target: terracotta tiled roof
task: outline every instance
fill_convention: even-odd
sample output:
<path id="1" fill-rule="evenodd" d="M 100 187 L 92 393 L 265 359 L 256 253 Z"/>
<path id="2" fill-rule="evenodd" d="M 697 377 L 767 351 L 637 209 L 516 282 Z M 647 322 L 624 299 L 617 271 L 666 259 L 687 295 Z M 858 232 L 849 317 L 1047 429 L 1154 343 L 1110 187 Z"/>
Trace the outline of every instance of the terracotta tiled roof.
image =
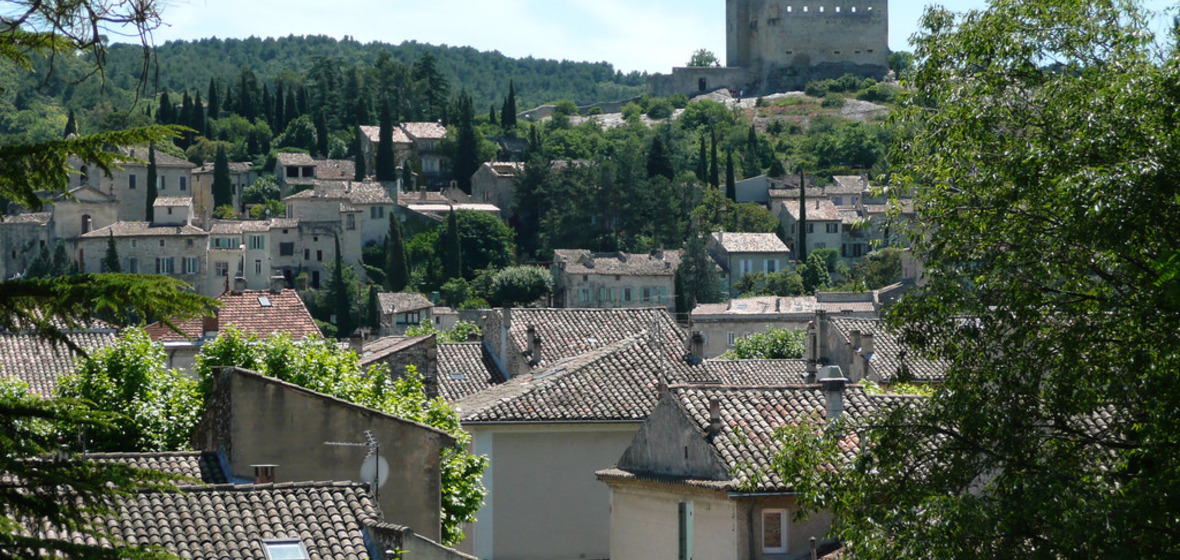
<path id="1" fill-rule="evenodd" d="M 831 321 L 845 341 L 849 343 L 851 330 L 859 330 L 863 334 L 873 333 L 873 353 L 869 361 L 871 367 L 884 383 L 891 383 L 904 369 L 908 371 L 910 379 L 917 382 L 937 382 L 943 379 L 950 364 L 940 360 L 932 360 L 921 357 L 913 350 L 902 345 L 896 333 L 888 329 L 885 323 L 879 320 L 842 317 L 832 317 Z"/>
<path id="2" fill-rule="evenodd" d="M 211 220 L 209 233 L 213 235 L 241 234 L 243 230 L 243 221 L 217 220 Z"/>
<path id="3" fill-rule="evenodd" d="M 499 177 L 504 178 L 510 178 L 514 177 L 523 170 L 525 164 L 518 162 L 491 162 L 483 164 L 488 167 L 489 167 L 492 172 Z"/>
<path id="4" fill-rule="evenodd" d="M 130 453 L 95 453 L 83 455 L 84 459 L 101 462 L 115 462 L 125 464 L 136 468 L 157 470 L 168 474 L 188 477 L 209 484 L 226 484 L 228 480 L 216 452 L 185 451 L 179 452 Z"/>
<path id="5" fill-rule="evenodd" d="M 304 544 L 311 560 L 360 560 L 368 558 L 364 529 L 368 525 L 380 522 L 380 515 L 364 484 L 309 482 L 269 484 L 184 486 L 180 492 L 141 492 L 118 499 L 118 516 L 102 522 L 104 529 L 134 546 L 157 545 L 182 558 L 205 559 L 223 558 L 267 560 L 262 539 L 298 539 Z"/>
<path id="6" fill-rule="evenodd" d="M 806 374 L 806 361 L 798 359 L 794 360 L 726 360 L 715 359 L 703 361 L 703 367 L 722 384 L 740 386 L 772 386 L 798 384 L 803 382 Z"/>
<path id="7" fill-rule="evenodd" d="M 14 215 L 0 215 L 0 224 L 20 224 L 47 225 L 54 215 L 50 212 L 43 212 L 41 213 L 25 213 Z"/>
<path id="8" fill-rule="evenodd" d="M 416 192 L 398 192 L 398 203 L 403 205 L 424 204 L 449 204 L 454 203 L 439 191 L 420 191 Z"/>
<path id="9" fill-rule="evenodd" d="M 282 152 L 277 154 L 276 158 L 280 165 L 287 166 L 310 166 L 315 165 L 316 162 L 309 154 L 301 153 Z"/>
<path id="10" fill-rule="evenodd" d="M 840 221 L 840 214 L 839 210 L 832 201 L 826 198 L 809 198 L 806 203 L 806 217 L 808 221 Z M 783 207 L 795 220 L 799 220 L 799 204 L 788 202 Z"/>
<path id="11" fill-rule="evenodd" d="M 322 179 L 337 179 L 352 180 L 355 176 L 355 162 L 351 160 L 338 160 L 326 159 L 326 160 L 316 160 L 316 177 Z"/>
<path id="12" fill-rule="evenodd" d="M 52 396 L 60 377 L 74 373 L 77 357 L 67 347 L 54 345 L 42 337 L 31 334 L 0 332 L 0 376 L 16 378 L 28 384 L 32 393 L 44 396 Z M 89 352 L 112 345 L 116 338 L 115 330 L 106 330 L 69 333 L 66 335 L 73 343 Z"/>
<path id="13" fill-rule="evenodd" d="M 192 205 L 192 197 L 158 197 L 153 203 L 153 207 L 174 207 Z"/>
<path id="14" fill-rule="evenodd" d="M 556 363 L 533 373 L 522 375 L 458 401 L 456 405 L 464 423 L 539 422 L 641 421 L 647 417 L 657 401 L 659 384 L 670 379 L 679 381 L 691 377 L 688 366 L 673 356 L 667 356 L 665 345 L 653 343 L 648 333 L 642 332 L 617 342 Z"/>
<path id="15" fill-rule="evenodd" d="M 313 188 L 301 191 L 284 198 L 283 201 L 302 200 L 312 200 L 319 199 L 324 200 L 345 201 L 355 204 L 393 204 L 385 185 L 377 182 L 356 182 L 348 180 L 330 180 L 318 179 L 311 182 Z"/>
<path id="16" fill-rule="evenodd" d="M 858 194 L 870 189 L 871 186 L 867 179 L 857 175 L 851 175 L 847 176 L 833 176 L 834 184 L 826 188 L 827 194 Z"/>
<path id="17" fill-rule="evenodd" d="M 190 224 L 179 226 L 155 226 L 147 222 L 117 222 L 109 226 L 92 231 L 82 235 L 82 239 L 105 238 L 112 233 L 115 238 L 128 237 L 174 237 L 178 236 L 185 237 L 192 236 L 196 237 L 207 236 L 208 232 Z"/>
<path id="18" fill-rule="evenodd" d="M 439 123 L 435 122 L 409 122 L 407 123 L 402 123 L 399 128 L 404 131 L 406 135 L 413 139 L 434 139 L 436 140 L 444 138 L 446 133 L 446 127 Z"/>
<path id="19" fill-rule="evenodd" d="M 402 128 L 399 126 L 393 129 L 391 136 L 393 144 L 408 145 L 412 145 L 413 141 Z"/>
<path id="20" fill-rule="evenodd" d="M 582 274 L 641 276 L 672 276 L 679 265 L 681 258 L 681 251 L 664 251 L 662 258 L 650 254 L 606 253 L 593 253 L 584 250 L 556 249 L 555 260 L 564 264 L 565 273 L 573 275 Z"/>
<path id="21" fill-rule="evenodd" d="M 826 399 L 820 385 L 802 385 L 767 387 L 750 387 L 685 385 L 669 388 L 670 395 L 697 430 L 698 435 L 711 447 L 723 470 L 730 478 L 684 482 L 736 490 L 767 492 L 789 491 L 790 487 L 773 468 L 773 461 L 780 448 L 774 432 L 781 427 L 808 421 L 824 421 L 826 414 Z M 917 398 L 866 394 L 859 386 L 848 386 L 842 397 L 844 414 L 855 420 L 865 420 L 885 408 L 912 401 Z M 711 438 L 706 437 L 710 422 L 710 402 L 718 401 L 721 423 L 721 431 Z M 853 433 L 841 445 L 847 459 L 852 460 L 859 452 L 859 439 Z M 604 471 L 600 475 L 643 475 L 616 470 Z"/>
<path id="22" fill-rule="evenodd" d="M 248 290 L 238 293 L 228 291 L 217 298 L 222 304 L 218 311 L 218 321 L 220 330 L 232 325 L 244 332 L 264 338 L 273 333 L 288 333 L 296 340 L 301 340 L 321 333 L 295 290 L 284 289 L 279 293 L 263 290 Z M 202 318 L 182 322 L 177 325 L 184 334 L 176 333 L 160 322 L 147 326 L 147 332 L 153 340 L 171 342 L 202 338 Z"/>
<path id="23" fill-rule="evenodd" d="M 692 312 L 693 317 L 725 315 L 768 315 L 791 314 L 813 314 L 818 307 L 815 296 L 778 297 L 774 296 L 757 297 L 733 299 L 725 303 L 709 304 L 699 304 Z"/>
<path id="24" fill-rule="evenodd" d="M 512 310 L 510 338 L 518 353 L 528 350 L 527 325 L 534 325 L 543 342 L 543 360 L 538 367 L 543 367 L 584 353 L 610 345 L 637 334 L 658 327 L 665 350 L 670 356 L 681 357 L 686 347 L 684 332 L 664 309 L 590 309 L 586 308 L 550 309 L 519 308 Z M 502 319 L 502 310 L 493 310 L 489 317 L 491 321 L 486 328 L 498 328 Z"/>
<path id="25" fill-rule="evenodd" d="M 481 342 L 466 342 L 462 343 L 444 343 L 438 345 L 438 383 L 440 396 L 449 402 L 455 402 L 505 381 L 490 355 Z"/>
<path id="26" fill-rule="evenodd" d="M 426 309 L 433 307 L 433 304 L 423 295 L 419 293 L 391 293 L 386 292 L 378 294 L 379 301 L 381 308 L 383 314 L 390 314 L 403 313 Z"/>
<path id="27" fill-rule="evenodd" d="M 248 173 L 252 170 L 253 164 L 250 162 L 228 162 L 228 168 L 232 174 L 237 174 Z M 215 166 L 213 163 L 206 163 L 193 170 L 193 175 L 202 174 L 210 174 L 214 172 Z"/>
<path id="28" fill-rule="evenodd" d="M 361 134 L 369 139 L 371 142 L 375 143 L 379 142 L 380 126 L 371 126 L 363 125 L 358 127 Z"/>
<path id="29" fill-rule="evenodd" d="M 786 253 L 791 252 L 776 234 L 768 233 L 745 233 L 713 232 L 712 238 L 716 244 L 722 247 L 729 253 Z"/>
<path id="30" fill-rule="evenodd" d="M 184 159 L 170 155 L 158 150 L 154 153 L 157 167 L 178 168 L 186 168 L 191 169 L 196 167 L 196 165 Z M 123 149 L 123 153 L 129 156 L 142 160 L 146 164 L 149 160 L 149 148 L 145 146 L 138 146 Z"/>

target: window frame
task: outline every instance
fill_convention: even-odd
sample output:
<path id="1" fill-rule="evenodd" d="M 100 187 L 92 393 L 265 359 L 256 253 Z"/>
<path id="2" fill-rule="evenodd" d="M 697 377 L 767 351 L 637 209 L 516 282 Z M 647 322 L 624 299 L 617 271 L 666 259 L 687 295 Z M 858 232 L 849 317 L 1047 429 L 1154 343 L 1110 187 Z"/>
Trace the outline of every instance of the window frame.
<path id="1" fill-rule="evenodd" d="M 789 519 L 787 510 L 783 508 L 768 508 L 761 511 L 761 546 L 763 554 L 783 554 L 787 552 L 789 547 Z M 779 515 L 779 528 L 780 546 L 774 547 L 767 546 L 767 526 L 768 517 L 775 514 Z"/>

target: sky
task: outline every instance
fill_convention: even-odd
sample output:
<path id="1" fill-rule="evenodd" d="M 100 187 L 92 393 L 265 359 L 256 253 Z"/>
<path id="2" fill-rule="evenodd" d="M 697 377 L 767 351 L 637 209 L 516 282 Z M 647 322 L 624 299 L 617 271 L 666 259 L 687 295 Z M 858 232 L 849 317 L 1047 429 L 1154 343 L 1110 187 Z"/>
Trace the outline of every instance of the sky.
<path id="1" fill-rule="evenodd" d="M 673 66 L 683 66 L 696 49 L 707 48 L 725 61 L 725 0 L 241 0 L 160 0 L 165 26 L 154 33 L 156 44 L 175 39 L 270 37 L 293 35 L 325 35 L 337 38 L 348 36 L 362 42 L 376 41 L 397 44 L 407 40 L 436 45 L 470 46 L 482 51 L 498 51 L 507 56 L 612 63 L 618 70 L 668 73 Z M 890 3 L 890 49 L 909 50 L 908 38 L 915 33 L 926 1 L 896 0 Z M 957 11 L 985 7 L 985 0 L 945 0 L 940 4 Z M 1175 0 L 1146 0 L 1146 7 L 1159 10 L 1173 4 Z M 857 0 L 830 0 L 832 6 Z M 827 0 L 810 0 L 819 5 Z"/>

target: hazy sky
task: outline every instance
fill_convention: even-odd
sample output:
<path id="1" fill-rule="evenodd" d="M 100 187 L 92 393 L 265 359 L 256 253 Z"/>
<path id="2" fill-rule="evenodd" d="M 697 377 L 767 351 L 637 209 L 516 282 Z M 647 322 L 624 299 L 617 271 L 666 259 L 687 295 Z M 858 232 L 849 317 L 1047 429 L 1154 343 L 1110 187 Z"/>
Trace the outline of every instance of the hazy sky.
<path id="1" fill-rule="evenodd" d="M 685 64 L 695 49 L 708 47 L 724 61 L 725 41 L 724 0 L 193 0 L 162 0 L 165 25 L 153 37 L 158 44 L 171 39 L 270 37 L 317 34 L 339 38 L 348 35 L 362 42 L 378 41 L 396 44 L 409 40 L 437 45 L 469 46 L 510 56 L 609 62 L 622 71 L 668 72 L 671 67 Z M 890 4 L 890 47 L 894 50 L 908 50 L 908 38 L 914 33 L 926 2 L 897 0 Z M 983 7 L 985 0 L 947 0 L 941 3 L 954 11 Z M 1174 4 L 1174 0 L 1148 0 L 1145 5 L 1158 9 Z M 857 0 L 809 0 L 818 5 L 824 2 L 851 6 Z"/>

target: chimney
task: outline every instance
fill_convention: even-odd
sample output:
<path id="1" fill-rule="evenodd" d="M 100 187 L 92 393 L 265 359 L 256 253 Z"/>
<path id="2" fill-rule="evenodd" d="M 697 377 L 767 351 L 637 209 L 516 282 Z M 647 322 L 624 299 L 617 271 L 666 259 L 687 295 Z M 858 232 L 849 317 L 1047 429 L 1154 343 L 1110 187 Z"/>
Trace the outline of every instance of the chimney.
<path id="1" fill-rule="evenodd" d="M 840 366 L 827 366 L 820 371 L 821 379 L 822 390 L 826 403 L 826 418 L 829 425 L 843 414 L 844 410 L 842 397 L 849 379 L 844 378 Z"/>
<path id="2" fill-rule="evenodd" d="M 419 198 L 421 201 L 425 201 L 427 197 L 426 190 L 424 189 L 420 189 L 419 192 Z"/>
<path id="3" fill-rule="evenodd" d="M 816 382 L 817 374 L 818 350 L 816 325 L 813 320 L 808 325 L 804 341 L 805 345 L 806 372 L 805 379 L 805 383 L 811 384 Z"/>
<path id="4" fill-rule="evenodd" d="M 286 281 L 284 277 L 280 275 L 270 276 L 270 291 L 274 294 L 279 294 L 284 289 L 286 285 Z"/>
<path id="5" fill-rule="evenodd" d="M 504 373 L 507 378 L 511 378 L 515 374 L 508 352 L 509 339 L 512 319 L 511 314 L 511 307 L 503 307 L 501 313 L 501 326 L 500 339 L 499 358 L 504 369 Z"/>
<path id="6" fill-rule="evenodd" d="M 466 342 L 479 342 L 482 338 L 479 332 L 470 332 L 467 336 Z"/>
<path id="7" fill-rule="evenodd" d="M 854 330 L 856 329 L 850 331 L 849 335 L 851 348 L 854 353 L 858 351 L 861 347 L 862 341 L 862 334 L 860 330 Z"/>
<path id="8" fill-rule="evenodd" d="M 210 314 L 202 317 L 202 334 L 204 338 L 215 338 L 219 331 L 219 322 L 218 313 L 215 309 L 210 311 Z"/>
<path id="9" fill-rule="evenodd" d="M 254 470 L 254 484 L 260 484 L 275 483 L 275 470 L 278 465 L 270 465 L 259 464 L 255 465 L 251 465 Z"/>
<path id="10" fill-rule="evenodd" d="M 861 350 L 860 353 L 865 356 L 871 356 L 874 352 L 874 333 L 865 333 L 861 338 L 861 342 L 860 346 Z"/>
<path id="11" fill-rule="evenodd" d="M 536 329 L 535 325 L 529 324 L 526 328 L 526 336 L 528 347 L 528 353 L 530 357 L 530 364 L 535 365 L 541 363 L 542 359 L 542 340 Z"/>
<path id="12" fill-rule="evenodd" d="M 690 351 L 694 365 L 704 362 L 705 344 L 704 334 L 699 331 L 693 331 L 690 340 Z"/>
<path id="13" fill-rule="evenodd" d="M 247 286 L 247 282 L 245 278 L 241 276 L 236 276 L 234 279 L 234 288 L 232 294 L 239 295 L 246 290 Z"/>
<path id="14" fill-rule="evenodd" d="M 664 380 L 660 380 L 657 384 L 657 398 L 661 398 L 664 393 L 668 391 L 668 385 Z"/>
<path id="15" fill-rule="evenodd" d="M 825 350 L 828 338 L 828 333 L 830 326 L 826 311 L 821 309 L 816 311 L 816 324 L 817 328 L 816 335 L 816 349 L 815 358 L 819 364 L 827 361 L 827 356 Z"/>
<path id="16" fill-rule="evenodd" d="M 709 421 L 708 432 L 707 434 L 709 438 L 714 438 L 720 433 L 722 426 L 722 422 L 720 416 L 720 407 L 718 399 L 712 398 L 709 402 Z"/>
<path id="17" fill-rule="evenodd" d="M 358 357 L 363 356 L 363 336 L 355 333 L 349 336 L 348 340 L 350 348 L 355 352 Z"/>

